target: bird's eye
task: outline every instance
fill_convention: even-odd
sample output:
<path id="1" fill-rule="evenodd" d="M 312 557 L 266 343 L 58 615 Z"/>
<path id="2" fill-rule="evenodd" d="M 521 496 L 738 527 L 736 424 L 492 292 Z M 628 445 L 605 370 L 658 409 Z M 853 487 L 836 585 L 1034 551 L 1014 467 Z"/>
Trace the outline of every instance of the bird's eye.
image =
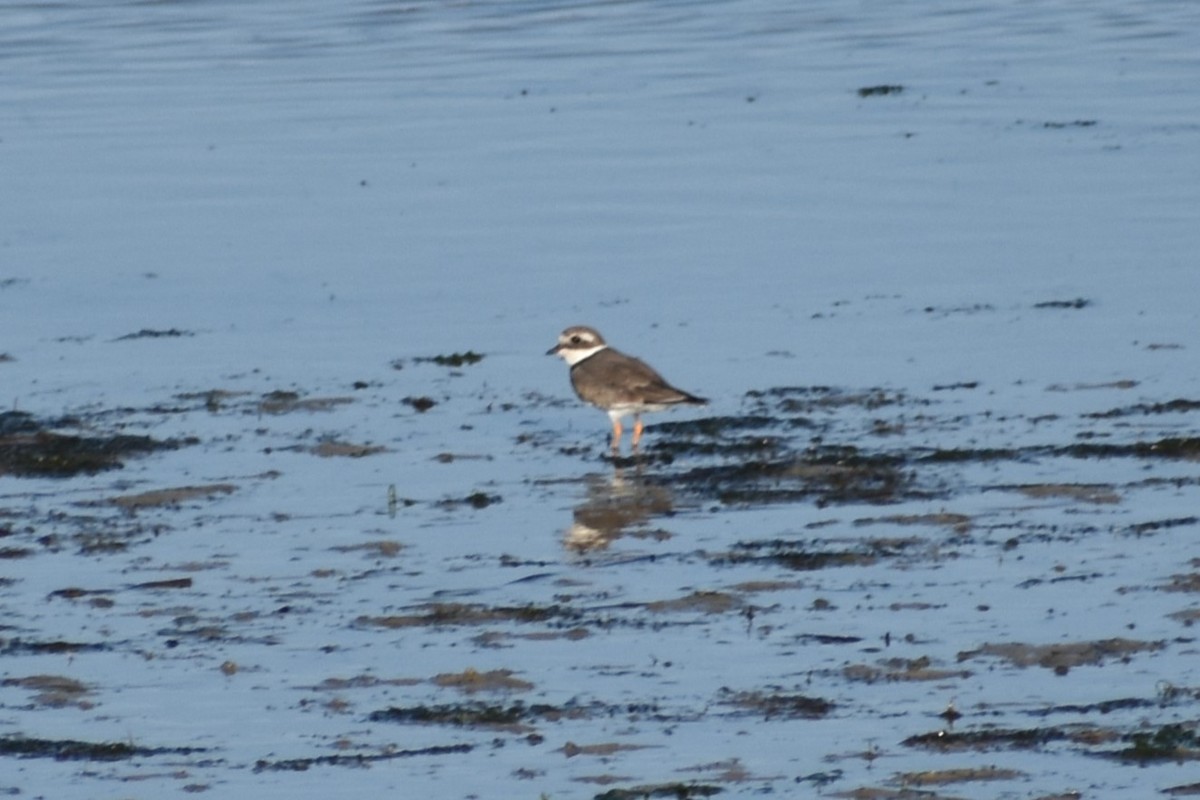
<path id="1" fill-rule="evenodd" d="M 578 335 L 573 335 L 570 340 L 572 344 L 579 344 L 581 341 L 581 337 Z"/>

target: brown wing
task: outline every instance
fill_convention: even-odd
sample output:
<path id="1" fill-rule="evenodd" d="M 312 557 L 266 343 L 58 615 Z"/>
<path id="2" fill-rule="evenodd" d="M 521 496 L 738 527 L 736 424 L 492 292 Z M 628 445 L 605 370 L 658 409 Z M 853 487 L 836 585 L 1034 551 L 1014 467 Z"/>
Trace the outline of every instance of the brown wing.
<path id="1" fill-rule="evenodd" d="M 577 392 L 584 400 L 603 407 L 621 403 L 643 403 L 665 405 L 684 403 L 703 404 L 705 400 L 671 386 L 662 376 L 645 362 L 607 347 L 571 369 L 572 382 Z M 585 364 L 589 365 L 587 369 L 578 369 Z"/>

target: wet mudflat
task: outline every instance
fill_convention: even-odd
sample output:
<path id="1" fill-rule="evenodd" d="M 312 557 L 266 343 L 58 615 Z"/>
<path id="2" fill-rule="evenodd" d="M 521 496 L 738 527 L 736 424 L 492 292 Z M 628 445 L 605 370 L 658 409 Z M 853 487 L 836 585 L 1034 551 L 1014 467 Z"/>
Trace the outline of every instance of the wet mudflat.
<path id="1" fill-rule="evenodd" d="M 451 771 L 464 796 L 679 797 L 818 794 L 835 797 L 1114 796 L 1150 785 L 1180 796 L 1194 791 L 1200 685 L 1194 669 L 1197 565 L 1181 542 L 1195 537 L 1200 496 L 1199 407 L 1191 398 L 1132 402 L 1128 384 L 1053 389 L 1045 397 L 1084 396 L 1082 414 L 998 411 L 975 385 L 926 391 L 801 385 L 753 389 L 719 413 L 652 424 L 640 453 L 609 454 L 603 417 L 587 432 L 546 425 L 545 412 L 562 401 L 494 395 L 487 361 L 422 367 L 442 400 L 428 412 L 404 405 L 381 364 L 379 384 L 343 396 L 333 387 L 257 392 L 244 382 L 156 398 L 144 408 L 99 409 L 55 419 L 11 412 L 3 417 L 5 624 L 0 640 L 6 715 L 16 723 L 0 740 L 9 791 L 33 794 L 52 782 L 72 797 L 144 791 L 239 792 L 253 786 L 303 794 L 344 781 L 430 787 Z M 352 432 L 354 409 L 411 433 L 360 443 Z M 456 428 L 460 454 L 420 446 L 421 433 Z M 356 488 L 358 504 L 317 499 L 335 476 Z"/>
<path id="2" fill-rule="evenodd" d="M 1200 614 L 1200 349 L 1198 12 L 1191 4 L 867 4 L 828 2 L 422 2 L 17 3 L 1 28 L 0 343 L 0 797 L 561 797 L 1127 798 L 1200 794 L 1200 674 L 1194 630 Z M 712 405 L 652 418 L 640 453 L 609 454 L 606 418 L 573 398 L 561 363 L 541 355 L 569 324 L 589 324 Z"/>

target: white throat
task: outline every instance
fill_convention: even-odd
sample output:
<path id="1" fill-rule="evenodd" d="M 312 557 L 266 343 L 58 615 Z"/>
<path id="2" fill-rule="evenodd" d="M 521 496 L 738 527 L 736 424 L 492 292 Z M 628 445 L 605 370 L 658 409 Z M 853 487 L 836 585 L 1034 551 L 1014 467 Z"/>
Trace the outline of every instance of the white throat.
<path id="1" fill-rule="evenodd" d="M 558 355 L 564 359 L 571 367 L 578 363 L 602 350 L 607 348 L 607 345 L 602 344 L 594 347 L 583 349 L 564 349 L 559 351 Z"/>

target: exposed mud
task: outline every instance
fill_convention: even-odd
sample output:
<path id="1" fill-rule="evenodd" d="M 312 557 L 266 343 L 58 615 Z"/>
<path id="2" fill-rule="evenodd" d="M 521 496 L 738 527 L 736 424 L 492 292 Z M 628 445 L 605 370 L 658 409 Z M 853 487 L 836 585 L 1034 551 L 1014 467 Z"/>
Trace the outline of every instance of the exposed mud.
<path id="1" fill-rule="evenodd" d="M 238 488 L 231 484 L 222 483 L 200 486 L 190 486 L 156 490 L 111 498 L 108 502 L 116 507 L 131 511 L 143 508 L 167 506 L 175 506 L 187 501 L 200 498 L 209 498 L 235 492 Z"/>
<path id="2" fill-rule="evenodd" d="M 414 363 L 431 363 L 440 366 L 456 368 L 476 364 L 483 360 L 483 355 L 470 350 L 461 353 L 457 352 L 446 355 L 438 355 L 430 357 L 418 357 L 413 359 Z"/>
<path id="3" fill-rule="evenodd" d="M 1200 437 L 1174 436 L 1123 443 L 1075 442 L 1014 447 L 897 447 L 890 439 L 964 424 L 961 420 L 940 418 L 931 408 L 931 402 L 877 389 L 850 393 L 825 387 L 789 387 L 747 393 L 748 414 L 659 423 L 648 429 L 657 436 L 645 453 L 617 459 L 618 466 L 641 468 L 644 481 L 668 486 L 677 496 L 699 502 L 717 502 L 727 506 L 748 507 L 774 503 L 812 502 L 819 506 L 863 503 L 884 504 L 949 498 L 956 489 L 942 466 L 979 464 L 1030 463 L 1047 459 L 1160 459 L 1193 461 L 1200 459 Z M 1021 486 L 1019 490 L 1035 498 L 1062 496 L 1098 504 L 1120 503 L 1119 486 L 1040 483 Z M 831 443 L 844 435 L 842 416 L 848 407 L 872 415 L 855 445 Z M 969 525 L 969 520 L 959 516 L 954 524 Z"/>
<path id="4" fill-rule="evenodd" d="M 723 689 L 719 696 L 719 702 L 750 712 L 761 715 L 766 719 L 817 719 L 827 716 L 835 709 L 835 705 L 827 700 L 801 695 L 775 691 L 761 691 L 735 692 Z"/>
<path id="5" fill-rule="evenodd" d="M 666 784 L 654 784 L 634 786 L 626 789 L 614 789 L 595 795 L 594 800 L 642 800 L 646 798 L 666 798 L 670 800 L 690 800 L 694 798 L 712 797 L 724 791 L 721 787 L 708 785 L 689 783 L 670 783 Z"/>
<path id="6" fill-rule="evenodd" d="M 0 755 L 21 758 L 49 758 L 59 761 L 110 761 L 167 755 L 187 755 L 205 752 L 203 748 L 173 747 L 145 747 L 122 742 L 91 742 L 71 740 L 50 740 L 10 736 L 0 738 Z"/>
<path id="7" fill-rule="evenodd" d="M 976 650 L 960 653 L 958 657 L 960 662 L 987 656 L 1002 658 L 1019 667 L 1037 666 L 1053 670 L 1061 674 L 1074 667 L 1085 665 L 1098 665 L 1110 659 L 1126 659 L 1135 653 L 1161 650 L 1165 645 L 1161 642 L 1143 642 L 1124 639 L 1112 639 L 1101 641 L 1046 645 L 1031 645 L 1019 643 L 985 644 Z"/>
<path id="8" fill-rule="evenodd" d="M 1128 762 L 1142 763 L 1155 762 L 1179 762 L 1200 760 L 1200 745 L 1194 725 L 1169 724 L 1144 730 L 1125 732 L 1111 727 L 1085 724 L 1074 724 L 1054 727 L 1019 729 L 988 728 L 976 731 L 958 732 L 943 730 L 912 737 L 904 741 L 905 746 L 934 750 L 938 752 L 986 752 L 1009 749 L 1050 751 L 1051 746 L 1062 744 L 1092 755 Z"/>
<path id="9" fill-rule="evenodd" d="M 30 675 L 32 676 L 7 678 L 0 680 L 0 687 L 19 687 L 31 693 L 30 700 L 33 704 L 57 708 L 72 706 L 87 709 L 93 707 L 87 697 L 92 693 L 88 686 L 77 680 L 68 677 L 52 675 Z"/>
<path id="10" fill-rule="evenodd" d="M 399 750 L 395 749 L 377 753 L 339 754 L 301 758 L 276 760 L 262 759 L 258 760 L 253 768 L 255 772 L 269 771 L 304 772 L 316 767 L 324 766 L 362 768 L 373 764 L 401 759 L 424 757 L 438 757 L 460 755 L 471 753 L 476 747 L 468 744 L 455 744 Z"/>
<path id="11" fill-rule="evenodd" d="M 96 435 L 60 432 L 67 429 L 81 429 L 84 423 L 80 419 L 40 420 L 24 411 L 0 412 L 0 476 L 8 474 L 20 477 L 68 477 L 80 474 L 90 474 L 122 467 L 127 459 L 156 451 L 194 444 L 197 440 L 160 441 L 148 436 L 113 433 Z"/>
<path id="12" fill-rule="evenodd" d="M 257 412 L 262 414 L 277 415 L 289 414 L 299 412 L 329 412 L 342 405 L 353 403 L 353 398 L 336 396 L 332 397 L 303 397 L 299 392 L 288 390 L 275 390 L 262 396 L 256 406 Z M 206 406 L 210 404 L 213 394 L 209 393 L 205 397 Z"/>
<path id="13" fill-rule="evenodd" d="M 1075 548 L 1113 538 L 1151 545 L 1194 530 L 1198 517 L 1139 501 L 1147 495 L 1195 493 L 1198 439 L 1177 422 L 1200 412 L 1192 401 L 1128 405 L 1109 412 L 996 419 L 960 412 L 948 398 L 975 386 L 936 386 L 928 397 L 874 388 L 786 387 L 746 393 L 743 412 L 653 424 L 642 451 L 611 457 L 603 440 L 569 444 L 560 432 L 522 430 L 511 438 L 518 452 L 548 450 L 591 471 L 578 478 L 513 479 L 499 452 L 436 449 L 414 457 L 416 473 L 465 471 L 456 489 L 402 500 L 395 483 L 373 477 L 371 523 L 326 542 L 299 537 L 288 556 L 307 565 L 285 581 L 231 578 L 233 538 L 187 557 L 142 558 L 161 540 L 224 524 L 241 537 L 247 524 L 228 508 L 289 481 L 287 467 L 221 472 L 221 457 L 240 446 L 238 435 L 211 442 L 120 434 L 128 420 L 190 415 L 254 421 L 253 446 L 262 458 L 378 465 L 404 451 L 403 444 L 355 444 L 347 431 L 283 427 L 273 438 L 265 420 L 320 413 L 332 418 L 360 400 L 317 392 L 212 390 L 175 395 L 171 404 L 46 422 L 14 411 L 0 417 L 8 474 L 18 480 L 82 476 L 185 443 L 209 453 L 204 480 L 161 479 L 106 484 L 61 503 L 10 503 L 0 513 L 0 565 L 52 558 L 127 559 L 129 579 L 53 580 L 38 599 L 124 630 L 136 619 L 152 626 L 120 635 L 42 636 L 31 618 L 0 630 L 0 658 L 136 656 L 152 664 L 196 662 L 234 687 L 266 678 L 272 652 L 334 608 L 338 619 L 322 636 L 321 654 L 448 647 L 447 668 L 395 670 L 389 657 L 368 670 L 318 675 L 286 691 L 301 694 L 295 709 L 372 727 L 330 740 L 336 752 L 256 755 L 253 772 L 289 773 L 430 760 L 464 769 L 483 750 L 512 747 L 540 755 L 511 774 L 534 785 L 547 774 L 544 756 L 606 765 L 572 777 L 601 797 L 700 797 L 802 783 L 838 797 L 949 797 L 966 784 L 1021 786 L 1031 775 L 1016 753 L 1072 754 L 1126 769 L 1200 759 L 1195 719 L 1200 694 L 1187 679 L 1159 685 L 1155 693 L 1081 702 L 961 701 L 985 684 L 1029 672 L 1064 681 L 1085 670 L 1145 666 L 1193 648 L 1185 630 L 1199 619 L 1197 558 L 1173 562 L 1144 585 L 1108 576 L 1126 560 L 1075 563 Z M 905 730 L 824 757 L 838 769 L 798 774 L 748 766 L 740 759 L 672 765 L 682 781 L 645 781 L 676 730 L 830 724 L 891 714 L 889 692 L 902 692 L 922 713 L 896 716 Z M 1100 636 L 1018 636 L 1002 620 L 1029 597 L 1053 596 L 1056 607 L 1080 595 L 1071 586 L 1106 587 L 1113 597 L 1179 599 L 1156 620 L 1140 620 Z M 111 702 L 112 680 L 81 680 L 68 669 L 8 670 L 6 708 L 93 714 Z M 186 759 L 209 750 L 11 736 L 0 756 L 95 761 Z M 572 498 L 558 554 L 486 537 L 529 506 L 529 493 Z M 431 541 L 414 522 L 443 531 L 468 523 L 480 538 L 441 563 L 428 561 Z M 998 763 L 905 769 L 904 750 L 947 756 L 987 753 Z M 262 536 L 308 522 L 290 508 L 261 513 L 248 524 Z M 972 565 L 1009 576 L 980 594 L 956 575 Z M 695 647 L 725 664 L 728 677 L 696 680 Z M 900 759 L 892 772 L 851 776 L 851 766 L 885 758 Z M 521 408 L 479 394 L 480 414 L 521 415 Z M 738 653 L 746 647 L 777 669 L 747 671 Z M 533 655 L 544 651 L 569 665 L 567 682 Z M 84 461 L 56 466 L 53 448 L 71 445 Z M 718 535 L 686 533 L 696 520 L 724 521 Z M 947 621 L 981 631 L 964 641 L 942 630 Z M 241 600 L 213 605 L 214 586 L 225 583 Z M 1171 428 L 1125 427 L 1129 418 L 1171 421 Z M 378 589 L 343 606 L 340 597 L 373 585 Z M 456 368 L 477 363 L 466 357 L 432 365 Z M 21 579 L 7 577 L 0 589 L 11 594 Z M 1149 722 L 1166 708 L 1177 719 Z M 604 642 L 636 646 L 636 656 Z"/>

